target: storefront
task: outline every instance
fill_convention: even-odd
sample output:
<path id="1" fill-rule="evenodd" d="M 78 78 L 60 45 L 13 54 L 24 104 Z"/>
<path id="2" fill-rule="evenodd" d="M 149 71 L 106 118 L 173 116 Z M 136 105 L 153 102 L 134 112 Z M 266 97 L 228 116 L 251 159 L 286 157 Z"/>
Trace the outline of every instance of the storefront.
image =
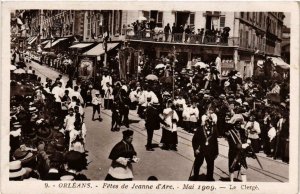
<path id="1" fill-rule="evenodd" d="M 79 70 L 79 76 L 83 76 L 85 77 L 87 76 L 86 73 L 88 74 L 92 72 L 92 76 L 94 76 L 98 71 L 99 73 L 100 68 L 102 68 L 104 63 L 105 63 L 105 54 L 110 54 L 117 48 L 120 43 L 118 42 L 109 42 L 111 43 L 107 43 L 107 50 L 105 53 L 105 48 L 103 44 L 104 43 L 98 43 L 91 48 L 85 52 L 78 56 L 78 62 L 79 68 L 82 63 L 82 70 Z M 91 63 L 92 65 L 92 69 L 93 70 L 89 71 L 90 65 L 86 65 Z M 83 63 L 82 61 L 83 59 Z"/>

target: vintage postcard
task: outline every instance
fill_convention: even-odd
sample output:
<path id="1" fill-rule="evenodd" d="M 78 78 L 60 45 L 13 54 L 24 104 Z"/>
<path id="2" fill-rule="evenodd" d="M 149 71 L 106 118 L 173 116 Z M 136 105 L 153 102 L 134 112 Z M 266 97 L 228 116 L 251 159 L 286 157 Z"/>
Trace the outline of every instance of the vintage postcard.
<path id="1" fill-rule="evenodd" d="M 144 2 L 84 2 L 51 1 L 45 2 L 2 2 L 1 36 L 1 193 L 194 193 L 297 193 L 298 186 L 299 108 L 299 4 L 292 2 Z"/>

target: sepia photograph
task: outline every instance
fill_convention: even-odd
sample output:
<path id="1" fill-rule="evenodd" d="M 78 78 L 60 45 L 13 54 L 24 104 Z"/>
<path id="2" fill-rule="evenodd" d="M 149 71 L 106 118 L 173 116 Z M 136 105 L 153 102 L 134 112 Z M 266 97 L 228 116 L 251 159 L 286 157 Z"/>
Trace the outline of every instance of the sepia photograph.
<path id="1" fill-rule="evenodd" d="M 283 9 L 232 10 L 217 8 L 200 9 L 187 7 L 172 9 L 147 6 L 130 8 L 91 6 L 82 8 L 78 7 L 42 7 L 10 8 L 8 17 L 10 29 L 6 29 L 9 36 L 1 36 L 10 44 L 5 48 L 9 54 L 5 73 L 9 80 L 5 85 L 9 101 L 1 101 L 9 106 L 6 112 L 9 131 L 7 150 L 1 157 L 6 157 L 9 168 L 6 179 L 10 184 L 30 181 L 30 184 L 49 184 L 70 181 L 81 181 L 88 189 L 90 181 L 105 181 L 98 189 L 113 189 L 115 181 L 147 181 L 142 183 L 132 182 L 129 189 L 152 189 L 148 184 L 153 184 L 160 189 L 176 189 L 180 188 L 157 183 L 161 181 L 186 181 L 181 190 L 190 190 L 199 189 L 222 192 L 216 183 L 243 184 L 241 190 L 259 191 L 259 186 L 254 183 L 289 183 L 291 179 L 290 157 L 297 161 L 298 156 L 291 153 L 290 122 L 298 119 L 299 115 L 291 115 L 290 107 L 299 108 L 290 103 L 291 81 L 291 61 L 292 13 Z M 207 188 L 199 187 L 206 183 L 211 185 Z"/>

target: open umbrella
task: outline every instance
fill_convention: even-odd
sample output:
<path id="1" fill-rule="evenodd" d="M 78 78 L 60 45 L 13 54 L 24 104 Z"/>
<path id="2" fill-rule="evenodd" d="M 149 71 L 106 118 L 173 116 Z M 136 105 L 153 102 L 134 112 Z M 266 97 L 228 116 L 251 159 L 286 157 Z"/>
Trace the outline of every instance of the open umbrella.
<path id="1" fill-rule="evenodd" d="M 143 16 L 141 16 L 137 19 L 140 21 L 147 21 L 147 18 Z"/>
<path id="2" fill-rule="evenodd" d="M 157 76 L 153 74 L 150 74 L 146 76 L 146 80 L 152 80 L 153 81 L 158 80 L 158 77 Z"/>
<path id="3" fill-rule="evenodd" d="M 17 69 L 17 67 L 13 65 L 10 65 L 10 70 L 12 70 L 12 71 Z"/>
<path id="4" fill-rule="evenodd" d="M 26 73 L 26 71 L 24 69 L 20 68 L 13 71 L 15 72 L 12 73 L 19 74 Z"/>
<path id="5" fill-rule="evenodd" d="M 161 64 L 156 65 L 155 69 L 165 68 L 165 65 L 161 63 Z"/>
<path id="6" fill-rule="evenodd" d="M 197 64 L 196 62 L 194 66 L 196 67 L 199 66 L 201 70 L 202 67 L 203 69 L 204 67 L 204 69 L 208 67 L 208 65 L 203 62 L 197 62 Z"/>

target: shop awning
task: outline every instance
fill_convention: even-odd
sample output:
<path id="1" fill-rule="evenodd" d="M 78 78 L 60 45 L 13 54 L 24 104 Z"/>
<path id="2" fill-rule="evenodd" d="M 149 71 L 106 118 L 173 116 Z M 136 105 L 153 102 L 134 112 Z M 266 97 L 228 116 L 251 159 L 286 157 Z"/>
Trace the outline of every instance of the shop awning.
<path id="1" fill-rule="evenodd" d="M 25 40 L 28 42 L 33 38 L 35 37 L 29 37 Z"/>
<path id="2" fill-rule="evenodd" d="M 37 37 L 37 36 L 34 37 L 27 43 L 31 45 L 32 43 L 36 41 Z"/>
<path id="3" fill-rule="evenodd" d="M 51 45 L 49 40 L 48 44 L 43 48 L 47 48 L 45 49 L 50 48 L 54 46 L 60 42 L 67 39 L 68 38 L 60 38 L 58 39 L 53 42 L 52 43 Z"/>
<path id="4" fill-rule="evenodd" d="M 74 48 L 79 49 L 87 47 L 93 44 L 94 43 L 79 43 L 74 45 L 73 45 L 70 47 L 68 48 Z"/>
<path id="5" fill-rule="evenodd" d="M 45 49 L 52 47 L 51 46 L 51 40 L 49 41 L 48 42 L 44 48 Z"/>
<path id="6" fill-rule="evenodd" d="M 282 58 L 278 57 L 269 57 L 272 61 L 275 66 L 278 66 L 283 69 L 289 69 L 290 67 L 291 66 L 284 61 L 283 60 Z"/>
<path id="7" fill-rule="evenodd" d="M 43 45 L 47 44 L 50 40 L 47 40 L 45 41 L 44 41 L 40 44 Z"/>
<path id="8" fill-rule="evenodd" d="M 104 44 L 100 43 L 98 44 L 94 47 L 88 51 L 82 54 L 84 55 L 93 56 L 97 56 L 101 55 L 105 53 L 105 51 L 103 47 L 103 45 Z M 118 45 L 120 43 L 107 43 L 107 51 L 108 51 L 112 49 Z"/>
<path id="9" fill-rule="evenodd" d="M 59 43 L 60 42 L 67 39 L 68 38 L 61 38 L 56 40 L 52 43 L 52 47 Z"/>

